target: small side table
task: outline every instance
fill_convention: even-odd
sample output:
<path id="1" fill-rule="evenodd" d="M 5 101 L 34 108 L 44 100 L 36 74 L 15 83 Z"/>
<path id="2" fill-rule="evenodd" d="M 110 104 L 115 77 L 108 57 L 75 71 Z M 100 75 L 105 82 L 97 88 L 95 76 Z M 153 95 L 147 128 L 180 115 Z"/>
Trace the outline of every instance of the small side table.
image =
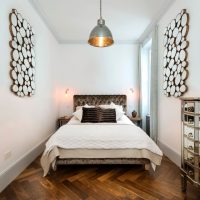
<path id="1" fill-rule="evenodd" d="M 135 124 L 141 128 L 142 128 L 142 119 L 138 116 L 134 117 L 136 118 L 130 117 L 128 118 Z"/>
<path id="2" fill-rule="evenodd" d="M 57 123 L 57 129 L 64 125 L 68 123 L 71 118 L 72 117 L 65 116 L 63 117 L 58 118 Z"/>

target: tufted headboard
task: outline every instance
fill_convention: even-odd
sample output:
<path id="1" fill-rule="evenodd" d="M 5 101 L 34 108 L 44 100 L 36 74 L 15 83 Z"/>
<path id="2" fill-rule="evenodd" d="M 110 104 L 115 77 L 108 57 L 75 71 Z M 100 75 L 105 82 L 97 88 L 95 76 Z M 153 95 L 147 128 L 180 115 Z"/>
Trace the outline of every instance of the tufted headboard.
<path id="1" fill-rule="evenodd" d="M 127 99 L 126 95 L 74 95 L 73 99 L 74 107 L 74 111 L 77 106 L 84 106 L 85 104 L 99 106 L 97 105 L 106 104 L 110 104 L 112 102 L 118 105 L 122 105 L 124 109 L 125 113 L 127 110 Z"/>

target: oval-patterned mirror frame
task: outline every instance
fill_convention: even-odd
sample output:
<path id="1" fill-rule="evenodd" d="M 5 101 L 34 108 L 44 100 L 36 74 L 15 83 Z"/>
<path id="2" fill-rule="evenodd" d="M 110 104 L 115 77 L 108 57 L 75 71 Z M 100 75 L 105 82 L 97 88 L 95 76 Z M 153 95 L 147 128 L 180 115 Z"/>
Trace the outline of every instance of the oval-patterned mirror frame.
<path id="1" fill-rule="evenodd" d="M 32 96 L 35 92 L 35 53 L 34 49 L 35 43 L 34 44 L 35 39 L 34 38 L 35 34 L 33 29 L 27 21 L 28 20 L 24 19 L 20 13 L 18 13 L 16 9 L 12 9 L 12 11 L 9 16 L 10 25 L 9 30 L 10 28 L 10 33 L 12 38 L 9 44 L 12 50 L 11 51 L 11 60 L 10 64 L 11 68 L 10 72 L 10 76 L 12 80 L 11 91 L 15 94 L 20 97 L 28 96 Z"/>
<path id="2" fill-rule="evenodd" d="M 164 79 L 163 77 L 164 82 L 163 86 L 164 94 L 169 97 L 170 96 L 179 97 L 183 95 L 187 90 L 188 89 L 185 82 L 186 82 L 189 73 L 187 67 L 188 69 L 188 60 L 187 62 L 188 54 L 187 49 L 189 45 L 189 42 L 187 41 L 187 37 L 189 30 L 189 15 L 186 10 L 187 9 L 183 9 L 170 23 L 165 29 L 164 34 L 164 42 L 163 40 L 164 48 L 164 58 L 163 65 L 164 71 L 163 69 Z"/>

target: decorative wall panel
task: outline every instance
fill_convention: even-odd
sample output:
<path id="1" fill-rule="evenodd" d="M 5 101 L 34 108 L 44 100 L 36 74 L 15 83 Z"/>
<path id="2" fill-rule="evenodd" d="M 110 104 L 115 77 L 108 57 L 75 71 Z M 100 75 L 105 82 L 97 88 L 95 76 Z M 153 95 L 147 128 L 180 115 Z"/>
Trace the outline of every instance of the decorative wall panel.
<path id="1" fill-rule="evenodd" d="M 171 22 L 166 28 L 164 32 L 164 59 L 163 63 L 164 71 L 163 70 L 164 78 L 164 85 L 163 83 L 164 94 L 168 96 L 172 96 L 179 97 L 183 95 L 187 90 L 188 89 L 185 82 L 188 77 L 188 65 L 187 58 L 188 56 L 187 49 L 189 45 L 189 42 L 187 41 L 187 37 L 189 29 L 189 15 L 184 8 Z"/>
<path id="2" fill-rule="evenodd" d="M 16 94 L 16 95 L 21 97 L 28 96 L 32 96 L 35 92 L 35 53 L 34 49 L 35 43 L 34 34 L 35 36 L 33 29 L 27 21 L 27 20 L 23 18 L 21 14 L 17 12 L 14 8 L 10 14 L 10 31 L 12 38 L 10 42 L 10 47 L 12 48 L 11 55 L 11 61 L 10 65 L 11 65 L 10 75 L 12 80 L 11 91 Z"/>

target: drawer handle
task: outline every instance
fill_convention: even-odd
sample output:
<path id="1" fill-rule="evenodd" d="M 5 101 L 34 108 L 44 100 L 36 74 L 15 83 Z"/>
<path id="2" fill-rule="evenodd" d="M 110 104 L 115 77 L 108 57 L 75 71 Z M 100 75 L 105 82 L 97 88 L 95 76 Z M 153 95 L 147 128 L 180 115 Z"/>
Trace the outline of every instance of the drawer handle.
<path id="1" fill-rule="evenodd" d="M 190 157 L 189 159 L 188 157 L 188 161 L 192 163 L 193 165 L 194 163 L 194 157 Z"/>
<path id="2" fill-rule="evenodd" d="M 188 146 L 188 150 L 194 150 L 193 146 Z"/>
<path id="3" fill-rule="evenodd" d="M 193 137 L 193 135 L 194 134 L 190 133 L 188 135 L 189 138 Z"/>
<path id="4" fill-rule="evenodd" d="M 188 171 L 189 176 L 193 176 L 194 175 L 193 171 L 189 170 L 191 171 Z"/>

